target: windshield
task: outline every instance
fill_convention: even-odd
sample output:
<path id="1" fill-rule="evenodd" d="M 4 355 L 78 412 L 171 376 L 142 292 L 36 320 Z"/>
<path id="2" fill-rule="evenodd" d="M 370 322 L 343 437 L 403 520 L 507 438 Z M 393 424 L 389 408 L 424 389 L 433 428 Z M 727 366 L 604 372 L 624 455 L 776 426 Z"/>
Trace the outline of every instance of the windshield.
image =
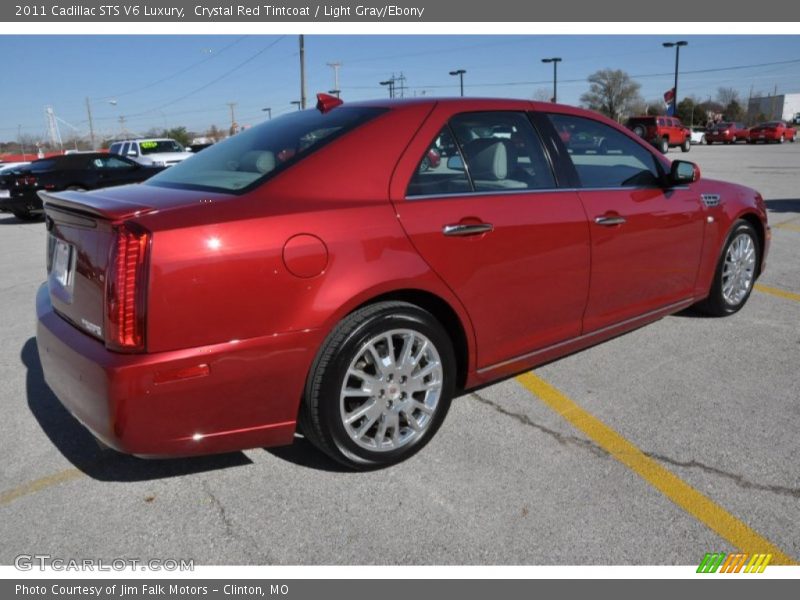
<path id="1" fill-rule="evenodd" d="M 158 174 L 147 181 L 148 185 L 226 192 L 243 192 L 295 163 L 337 137 L 355 128 L 385 110 L 378 108 L 352 107 L 339 107 L 325 114 L 315 110 L 297 111 L 271 120 L 244 131 L 222 142 L 215 144 L 196 155 Z"/>
<path id="2" fill-rule="evenodd" d="M 173 140 L 150 140 L 146 141 L 141 141 L 139 145 L 142 155 L 161 153 L 184 152 L 185 150 L 180 144 Z"/>

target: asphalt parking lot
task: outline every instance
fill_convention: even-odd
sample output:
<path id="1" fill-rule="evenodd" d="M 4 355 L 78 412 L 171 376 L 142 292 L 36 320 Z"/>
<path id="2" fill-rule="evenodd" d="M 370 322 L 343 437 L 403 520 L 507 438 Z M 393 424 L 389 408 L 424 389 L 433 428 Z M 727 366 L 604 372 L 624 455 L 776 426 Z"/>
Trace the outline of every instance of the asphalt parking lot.
<path id="1" fill-rule="evenodd" d="M 197 564 L 697 564 L 707 551 L 775 552 L 777 558 L 800 561 L 800 402 L 800 143 L 783 145 L 694 147 L 687 156 L 673 149 L 669 156 L 697 161 L 705 176 L 744 183 L 760 190 L 769 204 L 773 241 L 767 270 L 744 310 L 731 318 L 710 320 L 688 311 L 535 370 L 533 375 L 509 380 L 456 399 L 441 431 L 423 452 L 399 466 L 372 473 L 345 473 L 302 440 L 290 447 L 187 460 L 146 461 L 100 451 L 89 434 L 66 413 L 43 382 L 34 339 L 34 293 L 44 276 L 45 229 L 41 223 L 24 224 L 0 212 L 0 402 L 3 410 L 0 445 L 0 564 L 12 564 L 16 555 L 42 553 L 63 558 L 193 558 Z"/>

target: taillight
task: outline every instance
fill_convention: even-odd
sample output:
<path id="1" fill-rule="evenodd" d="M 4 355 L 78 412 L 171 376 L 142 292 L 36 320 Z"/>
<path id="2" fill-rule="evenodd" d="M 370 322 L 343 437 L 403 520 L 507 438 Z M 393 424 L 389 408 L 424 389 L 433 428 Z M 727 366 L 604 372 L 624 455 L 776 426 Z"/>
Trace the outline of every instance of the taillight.
<path id="1" fill-rule="evenodd" d="M 24 175 L 26 176 L 18 177 L 15 181 L 15 186 L 32 186 L 36 185 L 37 181 L 36 177 L 31 175 Z"/>
<path id="2" fill-rule="evenodd" d="M 145 345 L 144 335 L 147 279 L 147 261 L 151 234 L 139 226 L 128 223 L 114 227 L 114 240 L 111 249 L 106 277 L 106 344 L 109 349 L 126 352 L 143 352 Z"/>

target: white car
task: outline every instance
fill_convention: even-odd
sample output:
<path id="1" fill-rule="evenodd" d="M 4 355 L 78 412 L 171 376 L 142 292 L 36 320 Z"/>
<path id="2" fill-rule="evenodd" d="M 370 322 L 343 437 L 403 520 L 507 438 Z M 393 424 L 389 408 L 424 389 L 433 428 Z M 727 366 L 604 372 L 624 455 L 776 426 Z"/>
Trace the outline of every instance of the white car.
<path id="1" fill-rule="evenodd" d="M 178 163 L 193 155 L 189 152 L 182 145 L 173 139 L 165 138 L 142 138 L 115 142 L 109 148 L 109 153 L 125 156 L 143 165 L 168 167 Z"/>
<path id="2" fill-rule="evenodd" d="M 703 127 L 691 127 L 691 133 L 690 144 L 704 144 L 706 137 L 706 129 Z"/>

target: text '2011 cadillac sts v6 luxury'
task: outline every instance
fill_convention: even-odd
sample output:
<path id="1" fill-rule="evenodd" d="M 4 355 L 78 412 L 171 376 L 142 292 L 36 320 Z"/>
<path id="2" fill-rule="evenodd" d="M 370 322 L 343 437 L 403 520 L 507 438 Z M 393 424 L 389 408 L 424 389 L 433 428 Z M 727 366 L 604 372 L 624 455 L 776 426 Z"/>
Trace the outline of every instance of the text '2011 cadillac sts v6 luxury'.
<path id="1" fill-rule="evenodd" d="M 317 108 L 288 114 L 238 134 L 140 184 L 83 193 L 43 193 L 48 233 L 47 280 L 37 295 L 38 348 L 47 383 L 67 409 L 101 441 L 120 451 L 146 457 L 185 456 L 291 443 L 297 431 L 335 459 L 357 469 L 393 464 L 417 452 L 438 430 L 455 395 L 579 350 L 695 304 L 710 315 L 731 315 L 744 305 L 765 263 L 770 237 L 764 201 L 756 191 L 737 185 L 702 179 L 695 164 L 667 159 L 627 129 L 593 112 L 555 104 L 493 99 L 422 99 L 348 104 L 321 94 Z"/>

